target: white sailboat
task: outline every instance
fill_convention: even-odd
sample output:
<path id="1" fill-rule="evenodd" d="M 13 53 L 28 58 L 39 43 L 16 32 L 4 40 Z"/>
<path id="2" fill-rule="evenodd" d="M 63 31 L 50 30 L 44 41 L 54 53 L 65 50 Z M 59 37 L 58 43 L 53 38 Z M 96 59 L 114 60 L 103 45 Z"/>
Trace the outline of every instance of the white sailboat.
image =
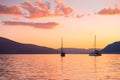
<path id="1" fill-rule="evenodd" d="M 90 53 L 89 52 L 89 56 L 101 56 L 102 55 L 100 51 L 96 49 L 96 36 L 95 34 L 94 41 L 94 51 Z"/>
<path id="2" fill-rule="evenodd" d="M 61 57 L 65 57 L 65 52 L 63 50 L 63 38 L 61 38 Z"/>

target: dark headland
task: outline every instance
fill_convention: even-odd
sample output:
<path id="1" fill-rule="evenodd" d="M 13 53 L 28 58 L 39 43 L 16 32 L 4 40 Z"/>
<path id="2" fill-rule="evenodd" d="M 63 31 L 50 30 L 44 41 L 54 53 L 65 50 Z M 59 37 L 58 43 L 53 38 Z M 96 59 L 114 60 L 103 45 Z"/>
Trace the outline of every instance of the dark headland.
<path id="1" fill-rule="evenodd" d="M 111 54 L 109 53 L 114 54 L 112 53 L 116 54 L 120 54 L 120 41 L 118 41 L 113 43 L 112 43 L 108 45 L 103 49 L 102 50 L 101 52 L 106 53 L 108 53 Z"/>
<path id="2" fill-rule="evenodd" d="M 34 45 L 35 44 L 25 44 L 13 41 L 12 40 L 1 37 L 0 38 L 0 54 L 35 54 L 44 53 L 48 54 L 53 53 L 58 53 L 58 51 L 54 49 L 46 47 Z"/>

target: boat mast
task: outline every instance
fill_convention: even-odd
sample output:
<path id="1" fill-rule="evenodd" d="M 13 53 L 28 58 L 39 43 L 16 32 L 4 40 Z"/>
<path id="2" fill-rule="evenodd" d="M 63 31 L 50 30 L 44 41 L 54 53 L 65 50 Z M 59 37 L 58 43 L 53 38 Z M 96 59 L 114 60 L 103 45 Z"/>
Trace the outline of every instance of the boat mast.
<path id="1" fill-rule="evenodd" d="M 63 53 L 63 38 L 61 38 L 61 53 Z"/>
<path id="2" fill-rule="evenodd" d="M 96 51 L 96 36 L 95 34 L 94 41 L 94 47 Z"/>

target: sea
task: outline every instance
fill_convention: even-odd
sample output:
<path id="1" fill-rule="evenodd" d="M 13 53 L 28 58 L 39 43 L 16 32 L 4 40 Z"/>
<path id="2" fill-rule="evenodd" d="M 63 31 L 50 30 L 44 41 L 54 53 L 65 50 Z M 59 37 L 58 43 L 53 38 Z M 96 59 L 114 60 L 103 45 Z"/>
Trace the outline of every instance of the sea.
<path id="1" fill-rule="evenodd" d="M 120 80 L 120 54 L 104 54 L 101 56 L 96 56 L 98 57 L 92 56 L 87 55 L 89 54 L 66 54 L 66 56 L 64 57 L 62 57 L 58 54 L 0 54 L 0 80 Z"/>

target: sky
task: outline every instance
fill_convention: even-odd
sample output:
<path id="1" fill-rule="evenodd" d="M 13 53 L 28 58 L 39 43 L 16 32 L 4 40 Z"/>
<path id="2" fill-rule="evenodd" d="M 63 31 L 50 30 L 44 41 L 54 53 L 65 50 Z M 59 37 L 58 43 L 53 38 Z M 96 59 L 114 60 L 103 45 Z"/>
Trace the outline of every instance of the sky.
<path id="1" fill-rule="evenodd" d="M 60 48 L 61 40 L 63 37 L 64 47 L 73 48 L 84 48 L 88 49 L 94 47 L 94 36 L 95 34 L 97 38 L 96 43 L 97 48 L 103 48 L 109 44 L 114 42 L 116 41 L 120 41 L 120 0 L 0 0 L 0 37 L 4 37 L 15 41 L 28 44 L 28 43 L 43 46 L 54 48 Z"/>

